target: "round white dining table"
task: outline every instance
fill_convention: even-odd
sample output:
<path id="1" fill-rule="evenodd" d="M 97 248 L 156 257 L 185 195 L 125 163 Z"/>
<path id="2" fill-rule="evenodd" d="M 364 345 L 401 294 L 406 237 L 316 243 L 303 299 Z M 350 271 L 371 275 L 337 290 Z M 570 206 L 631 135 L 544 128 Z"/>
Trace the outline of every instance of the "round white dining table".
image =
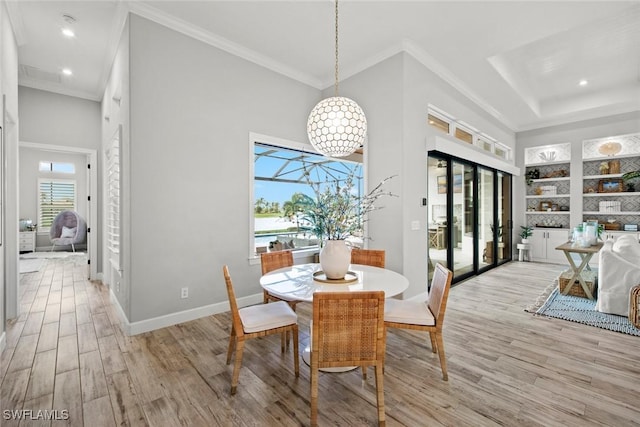
<path id="1" fill-rule="evenodd" d="M 379 291 L 384 291 L 387 298 L 401 293 L 409 287 L 408 279 L 399 273 L 384 268 L 355 264 L 350 265 L 349 269 L 358 279 L 348 283 L 331 283 L 315 280 L 314 273 L 320 270 L 320 264 L 312 263 L 291 266 L 272 271 L 262 276 L 259 284 L 272 295 L 286 300 L 313 301 L 313 292 L 328 292 Z"/>
<path id="2" fill-rule="evenodd" d="M 344 292 L 367 291 L 384 291 L 386 298 L 398 295 L 408 288 L 409 283 L 407 278 L 400 274 L 388 269 L 365 265 L 351 264 L 348 270 L 358 279 L 348 283 L 329 283 L 314 279 L 314 273 L 320 270 L 320 264 L 312 263 L 296 265 L 274 270 L 262 276 L 260 280 L 261 287 L 271 294 L 286 300 L 294 300 L 312 302 L 314 292 Z M 343 372 L 348 370 L 355 369 L 355 367 L 348 367 L 344 368 L 324 368 L 320 370 L 328 372 Z M 310 346 L 304 349 L 302 356 L 305 362 L 310 366 Z"/>

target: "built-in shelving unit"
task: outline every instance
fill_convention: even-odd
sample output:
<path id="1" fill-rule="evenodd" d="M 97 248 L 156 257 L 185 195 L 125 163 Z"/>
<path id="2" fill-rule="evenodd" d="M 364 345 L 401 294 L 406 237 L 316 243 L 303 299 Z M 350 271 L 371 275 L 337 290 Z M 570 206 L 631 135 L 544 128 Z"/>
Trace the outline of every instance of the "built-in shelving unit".
<path id="1" fill-rule="evenodd" d="M 640 134 L 634 134 L 583 141 L 583 207 L 582 214 L 583 220 L 594 219 L 600 223 L 604 223 L 608 230 L 623 230 L 626 224 L 635 225 L 640 224 L 640 180 L 625 182 L 621 179 L 625 173 L 640 170 Z M 607 201 L 610 205 L 615 205 L 615 211 L 607 208 Z"/>
<path id="2" fill-rule="evenodd" d="M 525 173 L 529 177 L 525 197 L 527 205 L 526 214 L 526 222 L 528 226 L 533 227 L 540 226 L 564 228 L 569 228 L 570 220 L 570 156 L 571 150 L 570 143 L 565 143 L 535 147 L 525 148 Z M 536 177 L 531 179 L 532 171 Z"/>

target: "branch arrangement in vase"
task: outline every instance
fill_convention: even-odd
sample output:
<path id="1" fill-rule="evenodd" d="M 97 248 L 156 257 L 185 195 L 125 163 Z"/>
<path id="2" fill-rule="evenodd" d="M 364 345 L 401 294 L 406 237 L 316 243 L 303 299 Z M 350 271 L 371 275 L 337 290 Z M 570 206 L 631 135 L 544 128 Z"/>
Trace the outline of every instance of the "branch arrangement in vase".
<path id="1" fill-rule="evenodd" d="M 382 196 L 397 196 L 384 189 L 385 183 L 397 175 L 390 176 L 384 179 L 364 196 L 358 196 L 355 184 L 355 172 L 351 172 L 345 180 L 326 180 L 322 182 L 313 182 L 310 178 L 309 173 L 305 166 L 305 175 L 309 185 L 313 188 L 315 195 L 315 200 L 308 198 L 305 210 L 302 218 L 309 223 L 313 233 L 321 239 L 336 240 L 343 240 L 350 236 L 362 234 L 366 215 L 371 212 L 383 208 L 375 204 Z"/>

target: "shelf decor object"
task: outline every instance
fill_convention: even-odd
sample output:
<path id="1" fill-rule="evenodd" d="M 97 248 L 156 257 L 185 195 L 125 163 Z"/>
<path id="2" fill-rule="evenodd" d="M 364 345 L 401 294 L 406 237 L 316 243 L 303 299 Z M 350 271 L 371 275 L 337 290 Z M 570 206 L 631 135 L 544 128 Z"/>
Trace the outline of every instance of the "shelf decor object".
<path id="1" fill-rule="evenodd" d="M 367 123 L 365 115 L 361 107 L 354 101 L 348 98 L 338 96 L 339 77 L 338 72 L 338 0 L 335 0 L 335 73 L 334 96 L 320 101 L 313 109 L 308 117 L 307 128 L 308 137 L 313 147 L 321 154 L 332 157 L 344 157 L 353 153 L 364 145 L 367 128 Z"/>
<path id="2" fill-rule="evenodd" d="M 618 178 L 614 178 L 610 179 L 600 179 L 598 186 L 598 192 L 602 193 L 623 192 L 623 183 L 622 179 Z"/>
<path id="3" fill-rule="evenodd" d="M 622 146 L 619 142 L 613 141 L 609 141 L 602 143 L 598 148 L 598 152 L 603 155 L 606 156 L 613 156 L 617 154 L 622 150 Z"/>

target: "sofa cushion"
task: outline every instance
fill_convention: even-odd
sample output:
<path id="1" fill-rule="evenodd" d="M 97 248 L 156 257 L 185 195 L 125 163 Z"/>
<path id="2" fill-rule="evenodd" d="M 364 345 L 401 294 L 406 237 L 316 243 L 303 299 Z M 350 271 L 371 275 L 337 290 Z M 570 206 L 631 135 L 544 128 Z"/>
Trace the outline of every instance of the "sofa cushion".
<path id="1" fill-rule="evenodd" d="M 612 250 L 622 258 L 631 262 L 640 263 L 640 244 L 634 235 L 622 235 L 613 243 Z"/>

